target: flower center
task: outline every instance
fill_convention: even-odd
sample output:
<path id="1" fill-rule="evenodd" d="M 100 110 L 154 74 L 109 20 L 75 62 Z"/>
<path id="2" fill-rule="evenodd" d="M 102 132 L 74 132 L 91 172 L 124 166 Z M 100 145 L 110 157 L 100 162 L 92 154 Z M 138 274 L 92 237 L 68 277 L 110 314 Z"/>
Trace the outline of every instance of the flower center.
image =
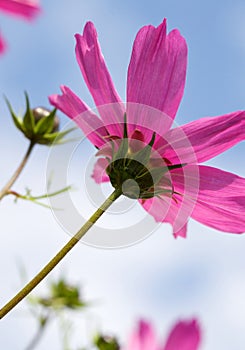
<path id="1" fill-rule="evenodd" d="M 151 198 L 153 194 L 150 194 L 152 188 L 154 190 L 154 180 L 151 173 L 147 167 L 143 164 L 136 160 L 131 158 L 120 158 L 110 163 L 107 168 L 106 171 L 110 179 L 112 186 L 116 188 L 120 188 L 123 194 L 128 197 L 133 199 L 144 198 Z"/>
<path id="2" fill-rule="evenodd" d="M 110 155 L 106 157 L 109 163 L 106 169 L 106 172 L 109 177 L 113 187 L 120 190 L 124 195 L 132 199 L 147 199 L 161 195 L 172 196 L 174 191 L 170 176 L 169 171 L 173 169 L 182 167 L 184 164 L 171 165 L 171 163 L 162 158 L 157 151 L 153 149 L 156 133 L 153 132 L 152 137 L 149 143 L 145 144 L 138 139 L 128 138 L 126 116 L 125 114 L 124 131 L 124 138 L 114 140 L 112 137 L 110 142 L 111 150 Z M 103 149 L 98 152 L 103 155 Z"/>

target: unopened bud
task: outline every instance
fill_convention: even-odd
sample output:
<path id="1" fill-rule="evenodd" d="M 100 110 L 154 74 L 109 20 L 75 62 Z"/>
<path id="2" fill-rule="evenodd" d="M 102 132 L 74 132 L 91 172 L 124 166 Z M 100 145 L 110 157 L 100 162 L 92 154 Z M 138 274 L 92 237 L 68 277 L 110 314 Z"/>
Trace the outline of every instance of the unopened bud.
<path id="1" fill-rule="evenodd" d="M 33 115 L 35 120 L 35 124 L 37 124 L 38 121 L 44 117 L 48 117 L 50 114 L 51 112 L 52 111 L 44 107 L 40 106 L 39 106 L 33 109 L 32 110 Z M 53 127 L 52 132 L 57 132 L 59 129 L 60 123 L 59 119 L 57 115 L 56 114 L 53 123 Z"/>
<path id="2" fill-rule="evenodd" d="M 99 350 L 119 350 L 120 348 L 119 344 L 116 338 L 108 336 L 100 335 L 100 334 L 96 336 L 94 340 L 94 344 L 96 345 Z"/>
<path id="3" fill-rule="evenodd" d="M 74 130 L 74 128 L 69 129 L 59 133 L 60 120 L 56 114 L 56 109 L 51 111 L 44 107 L 39 106 L 33 109 L 30 106 L 29 99 L 27 93 L 25 93 L 26 103 L 26 111 L 23 118 L 18 117 L 14 112 L 11 105 L 7 99 L 6 101 L 8 106 L 15 125 L 33 144 L 39 144 L 48 146 L 56 144 L 61 144 L 65 142 L 63 139 L 67 134 Z"/>

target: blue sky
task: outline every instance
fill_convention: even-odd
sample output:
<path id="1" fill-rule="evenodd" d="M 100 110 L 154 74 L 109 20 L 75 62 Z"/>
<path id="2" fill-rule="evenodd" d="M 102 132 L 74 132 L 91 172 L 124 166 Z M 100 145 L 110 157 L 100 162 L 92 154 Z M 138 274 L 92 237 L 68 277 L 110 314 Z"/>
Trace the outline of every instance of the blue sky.
<path id="1" fill-rule="evenodd" d="M 220 115 L 244 108 L 245 92 L 244 86 L 245 66 L 245 6 L 243 1 L 198 2 L 193 0 L 185 1 L 128 1 L 120 2 L 91 0 L 87 2 L 74 0 L 70 1 L 42 1 L 43 14 L 31 24 L 1 15 L 1 29 L 9 43 L 9 51 L 0 60 L 0 94 L 8 97 L 17 111 L 24 110 L 24 90 L 28 91 L 33 106 L 40 105 L 48 106 L 47 95 L 59 92 L 59 85 L 66 84 L 89 104 L 94 106 L 82 78 L 74 55 L 74 34 L 82 31 L 87 20 L 92 20 L 97 28 L 101 45 L 107 64 L 120 95 L 124 98 L 127 67 L 134 38 L 139 28 L 147 24 L 158 25 L 166 16 L 169 30 L 178 28 L 187 41 L 189 53 L 186 89 L 176 120 L 179 125 L 204 116 Z M 191 221 L 187 240 L 173 240 L 168 225 L 163 225 L 146 240 L 132 247 L 119 250 L 100 250 L 79 244 L 48 279 L 58 277 L 63 271 L 72 281 L 83 284 L 87 298 L 101 301 L 81 318 L 76 320 L 78 330 L 74 342 L 79 344 L 81 328 L 83 336 L 97 328 L 118 334 L 123 340 L 140 316 L 153 321 L 161 338 L 177 319 L 198 316 L 203 330 L 203 350 L 243 350 L 245 341 L 244 325 L 245 321 L 245 279 L 244 236 L 237 236 L 221 233 Z M 26 267 L 29 277 L 33 276 L 69 238 L 58 224 L 50 211 L 27 203 L 19 202 L 17 206 L 10 197 L 1 202 L 1 244 L 0 265 L 1 305 L 21 287 L 17 263 L 20 259 Z M 28 142 L 13 127 L 2 96 L 0 105 L 2 170 L 0 180 L 4 184 L 24 153 Z M 21 350 L 29 339 L 30 330 L 35 326 L 22 305 L 2 321 L 0 332 L 3 348 Z M 37 193 L 45 191 L 47 148 L 41 146 L 35 150 L 29 164 L 14 188 L 20 191 L 29 186 Z M 211 165 L 245 176 L 244 161 L 245 147 L 242 143 L 210 161 Z M 81 185 L 83 170 L 83 157 L 94 152 L 88 142 L 83 142 L 84 153 L 74 166 L 72 178 L 77 186 Z M 50 331 L 37 349 L 59 348 L 58 338 Z M 80 199 L 85 212 L 90 204 Z M 45 291 L 46 281 L 39 288 L 39 292 Z M 60 114 L 63 126 L 68 119 Z"/>

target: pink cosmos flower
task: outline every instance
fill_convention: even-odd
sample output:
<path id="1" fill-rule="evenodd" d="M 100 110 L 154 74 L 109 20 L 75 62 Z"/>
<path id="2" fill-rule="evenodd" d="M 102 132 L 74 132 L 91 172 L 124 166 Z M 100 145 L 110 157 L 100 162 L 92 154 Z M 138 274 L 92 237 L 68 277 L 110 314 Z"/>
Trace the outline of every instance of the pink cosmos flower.
<path id="1" fill-rule="evenodd" d="M 0 11 L 10 15 L 23 18 L 27 20 L 31 20 L 37 16 L 37 15 L 40 11 L 39 1 L 37 0 L 0 0 Z M 0 54 L 5 52 L 6 46 L 6 45 L 0 33 Z"/>
<path id="2" fill-rule="evenodd" d="M 165 345 L 158 345 L 155 334 L 153 329 L 151 325 L 147 322 L 141 320 L 138 325 L 138 329 L 132 333 L 127 346 L 122 350 L 197 350 L 199 347 L 201 339 L 200 329 L 198 324 L 196 320 L 186 321 L 181 321 L 176 324 L 170 332 L 167 338 Z"/>
<path id="3" fill-rule="evenodd" d="M 4 39 L 1 35 L 1 32 L 0 35 L 0 54 L 3 54 L 5 52 L 6 48 L 6 44 Z"/>
<path id="4" fill-rule="evenodd" d="M 166 29 L 166 19 L 158 27 L 148 26 L 142 27 L 135 38 L 127 76 L 127 101 L 124 105 L 114 86 L 102 55 L 94 25 L 90 21 L 86 25 L 82 35 L 76 33 L 76 57 L 84 79 L 97 107 L 100 116 L 91 111 L 87 105 L 66 86 L 61 87 L 62 95 L 53 95 L 49 98 L 52 105 L 59 109 L 76 122 L 91 142 L 99 149 L 98 155 L 102 157 L 97 162 L 92 176 L 98 184 L 109 180 L 114 187 L 123 185 L 123 181 L 132 179 L 134 183 L 130 187 L 130 197 L 138 185 L 138 202 L 159 222 L 169 222 L 173 227 L 174 236 L 186 237 L 188 217 L 192 218 L 215 229 L 232 233 L 243 233 L 245 229 L 245 179 L 231 173 L 208 166 L 198 164 L 212 158 L 245 139 L 245 111 L 238 111 L 220 116 L 203 118 L 180 127 L 171 128 L 184 91 L 187 61 L 187 46 L 185 40 L 176 29 L 167 34 Z M 146 158 L 142 164 L 142 155 Z M 152 175 L 155 180 L 149 180 Z"/>

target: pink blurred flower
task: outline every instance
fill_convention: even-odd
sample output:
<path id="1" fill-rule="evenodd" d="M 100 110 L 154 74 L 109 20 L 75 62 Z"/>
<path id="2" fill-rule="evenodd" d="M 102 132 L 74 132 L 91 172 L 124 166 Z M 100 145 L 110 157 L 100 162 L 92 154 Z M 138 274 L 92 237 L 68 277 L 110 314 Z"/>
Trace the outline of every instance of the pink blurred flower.
<path id="1" fill-rule="evenodd" d="M 6 48 L 6 44 L 4 39 L 1 34 L 0 32 L 0 54 L 3 54 L 5 52 Z"/>
<path id="2" fill-rule="evenodd" d="M 138 325 L 138 329 L 132 333 L 127 346 L 122 350 L 197 350 L 199 347 L 201 339 L 201 334 L 199 326 L 196 320 L 186 321 L 180 321 L 174 326 L 170 332 L 164 345 L 159 345 L 156 338 L 155 333 L 151 325 L 147 322 L 141 320 Z"/>
<path id="3" fill-rule="evenodd" d="M 27 20 L 31 20 L 35 18 L 38 14 L 40 11 L 39 1 L 37 0 L 0 0 L 0 11 L 10 15 L 26 19 Z M 6 45 L 4 43 L 3 38 L 0 38 L 0 54 L 5 52 Z"/>
<path id="4" fill-rule="evenodd" d="M 99 150 L 98 155 L 103 156 L 96 164 L 93 175 L 97 183 L 112 180 L 113 175 L 118 179 L 119 162 L 113 169 L 114 175 L 108 169 L 108 159 L 112 163 L 114 148 L 118 150 L 125 135 L 124 115 L 126 111 L 127 135 L 133 149 L 138 147 L 133 143 L 139 142 L 152 147 L 152 153 L 157 152 L 164 164 L 168 166 L 168 175 L 164 169 L 160 180 L 156 167 L 160 167 L 152 154 L 147 165 L 157 173 L 157 188 L 154 193 L 148 180 L 136 184 L 143 187 L 138 199 L 141 205 L 159 222 L 169 222 L 173 227 L 174 236 L 186 237 L 188 217 L 218 230 L 234 233 L 243 233 L 245 229 L 245 179 L 231 173 L 208 166 L 198 165 L 198 163 L 207 161 L 245 139 L 245 111 L 238 111 L 220 116 L 203 118 L 180 127 L 170 129 L 178 109 L 184 91 L 187 61 L 187 46 L 185 40 L 176 29 L 166 34 L 166 19 L 158 27 L 146 26 L 140 29 L 134 42 L 127 78 L 127 103 L 124 105 L 115 88 L 107 68 L 99 45 L 95 28 L 91 22 L 87 22 L 82 35 L 76 33 L 76 57 L 85 81 L 100 114 L 100 118 L 66 86 L 61 86 L 62 94 L 50 96 L 50 102 L 76 122 L 88 138 Z M 127 179 L 132 175 L 125 171 L 122 177 Z M 127 156 L 131 157 L 129 149 Z"/>

